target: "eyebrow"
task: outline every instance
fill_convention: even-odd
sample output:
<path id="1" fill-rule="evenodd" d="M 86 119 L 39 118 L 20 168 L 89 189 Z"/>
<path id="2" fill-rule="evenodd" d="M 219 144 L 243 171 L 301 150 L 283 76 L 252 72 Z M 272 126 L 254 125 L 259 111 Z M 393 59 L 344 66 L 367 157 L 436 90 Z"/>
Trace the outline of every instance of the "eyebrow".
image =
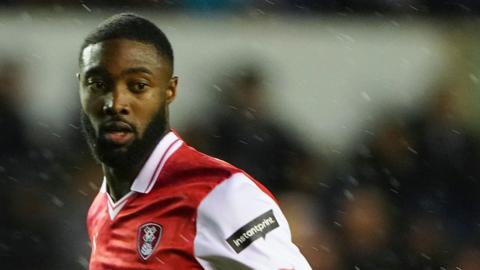
<path id="1" fill-rule="evenodd" d="M 110 73 L 102 67 L 98 66 L 97 66 L 87 69 L 84 73 L 84 77 L 86 78 L 97 75 L 103 76 L 108 75 L 110 75 Z M 153 75 L 153 72 L 147 68 L 143 67 L 133 67 L 125 70 L 121 72 L 121 75 L 125 75 L 138 73 L 142 73 L 146 74 Z"/>
<path id="2" fill-rule="evenodd" d="M 98 75 L 106 75 L 109 73 L 103 68 L 98 66 L 87 69 L 84 73 L 84 77 L 87 78 L 91 76 Z"/>
<path id="3" fill-rule="evenodd" d="M 147 68 L 143 67 L 131 67 L 133 68 L 129 68 L 123 71 L 122 70 L 122 75 L 130 74 L 135 73 L 143 73 L 151 75 L 153 75 L 153 72 Z"/>

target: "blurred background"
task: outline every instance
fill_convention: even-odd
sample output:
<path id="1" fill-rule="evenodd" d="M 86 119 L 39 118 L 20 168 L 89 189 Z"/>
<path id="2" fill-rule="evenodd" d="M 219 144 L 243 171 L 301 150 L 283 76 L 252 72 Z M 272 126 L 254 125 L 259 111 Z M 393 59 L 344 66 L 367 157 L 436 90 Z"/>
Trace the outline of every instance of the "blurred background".
<path id="1" fill-rule="evenodd" d="M 75 76 L 80 45 L 87 33 L 108 16 L 121 11 L 135 12 L 151 19 L 165 32 L 172 42 L 176 59 L 175 72 L 180 78 L 177 101 L 171 106 L 172 125 L 190 145 L 241 167 L 269 187 L 278 198 L 292 228 L 294 240 L 315 269 L 330 270 L 410 269 L 414 270 L 447 269 L 479 270 L 480 265 L 480 37 L 477 30 L 480 25 L 480 2 L 467 0 L 266 0 L 262 1 L 218 0 L 120 0 L 114 1 L 0 0 L 0 269 L 88 269 L 89 245 L 85 227 L 85 214 L 103 179 L 100 167 L 91 158 L 79 128 L 78 86 Z"/>

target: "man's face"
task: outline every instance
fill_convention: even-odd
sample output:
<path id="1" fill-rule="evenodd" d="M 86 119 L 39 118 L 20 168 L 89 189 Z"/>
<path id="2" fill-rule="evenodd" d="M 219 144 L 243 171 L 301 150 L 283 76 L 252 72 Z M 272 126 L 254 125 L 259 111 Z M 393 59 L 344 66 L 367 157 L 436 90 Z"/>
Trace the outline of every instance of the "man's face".
<path id="1" fill-rule="evenodd" d="M 115 39 L 94 44 L 85 48 L 82 53 L 82 62 L 79 76 L 80 84 L 80 96 L 82 107 L 82 124 L 92 151 L 97 159 L 108 166 L 115 167 L 128 165 L 132 162 L 143 162 L 168 127 L 167 119 L 168 115 L 167 110 L 168 104 L 173 101 L 176 91 L 177 78 L 171 78 L 171 69 L 168 63 L 163 60 L 153 45 L 125 39 Z"/>

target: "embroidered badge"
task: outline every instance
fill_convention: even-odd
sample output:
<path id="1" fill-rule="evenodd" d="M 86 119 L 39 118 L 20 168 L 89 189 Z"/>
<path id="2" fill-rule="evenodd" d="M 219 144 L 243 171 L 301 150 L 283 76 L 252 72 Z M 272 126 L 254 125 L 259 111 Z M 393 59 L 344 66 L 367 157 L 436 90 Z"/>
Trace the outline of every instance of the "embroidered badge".
<path id="1" fill-rule="evenodd" d="M 238 253 L 242 251 L 246 248 L 256 240 L 262 237 L 265 239 L 266 234 L 273 230 L 279 226 L 278 222 L 273 213 L 273 210 L 270 210 L 254 219 L 242 227 L 238 230 L 226 240 L 231 247 Z"/>
<path id="2" fill-rule="evenodd" d="M 154 251 L 159 244 L 163 229 L 161 225 L 154 223 L 146 223 L 139 227 L 138 231 L 137 242 L 137 246 L 138 252 L 140 256 L 143 260 L 147 260 L 154 252 Z"/>

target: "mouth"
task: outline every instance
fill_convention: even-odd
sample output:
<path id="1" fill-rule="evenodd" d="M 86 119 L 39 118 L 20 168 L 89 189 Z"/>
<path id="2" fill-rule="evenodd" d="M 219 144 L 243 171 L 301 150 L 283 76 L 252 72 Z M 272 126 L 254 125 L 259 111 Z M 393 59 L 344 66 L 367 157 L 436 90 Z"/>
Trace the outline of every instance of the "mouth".
<path id="1" fill-rule="evenodd" d="M 130 144 L 134 139 L 135 134 L 134 130 L 131 125 L 125 122 L 119 121 L 113 121 L 107 123 L 101 127 L 100 132 L 100 136 L 106 141 L 112 144 L 120 146 Z"/>

